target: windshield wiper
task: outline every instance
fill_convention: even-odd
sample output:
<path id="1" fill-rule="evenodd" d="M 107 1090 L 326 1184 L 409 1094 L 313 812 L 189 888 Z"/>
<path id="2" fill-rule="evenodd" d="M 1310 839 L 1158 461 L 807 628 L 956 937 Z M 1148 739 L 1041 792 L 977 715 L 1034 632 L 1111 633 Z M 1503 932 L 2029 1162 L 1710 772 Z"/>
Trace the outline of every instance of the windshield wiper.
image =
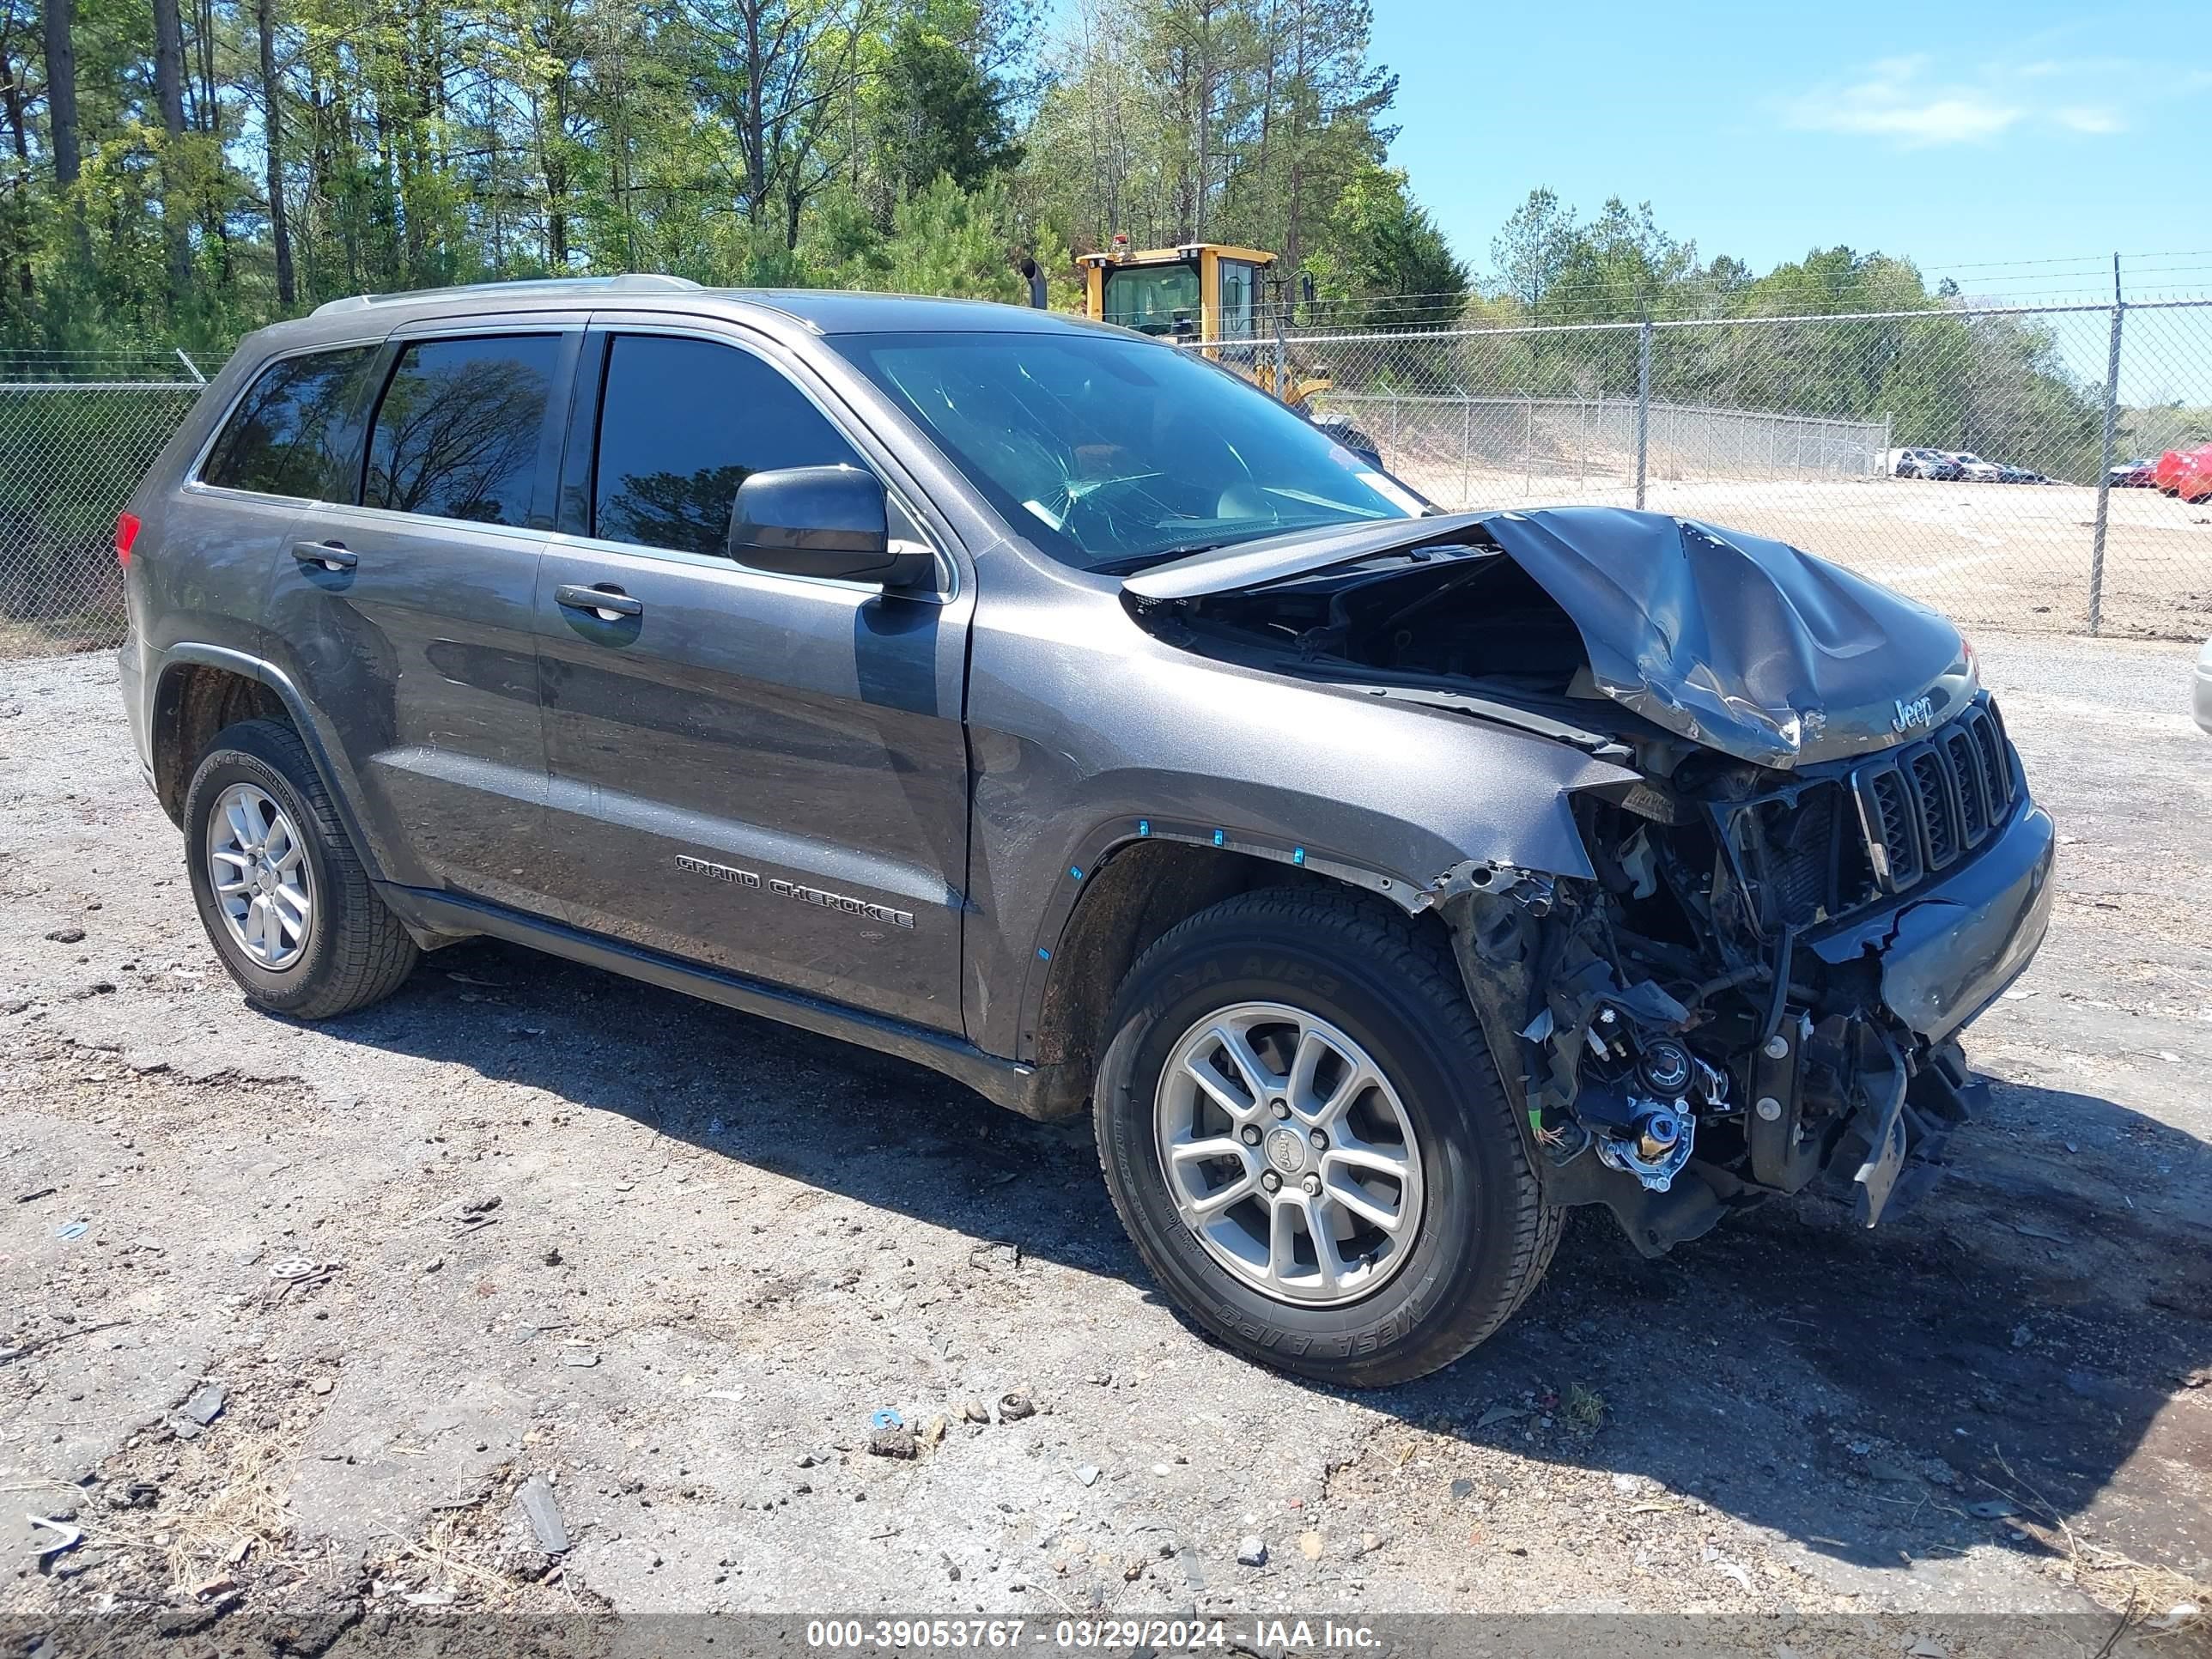
<path id="1" fill-rule="evenodd" d="M 1129 575 L 1153 565 L 1213 550 L 1231 544 L 1225 540 L 1212 543 L 1182 545 L 1098 562 L 1087 567 L 1092 573 L 1119 576 Z"/>

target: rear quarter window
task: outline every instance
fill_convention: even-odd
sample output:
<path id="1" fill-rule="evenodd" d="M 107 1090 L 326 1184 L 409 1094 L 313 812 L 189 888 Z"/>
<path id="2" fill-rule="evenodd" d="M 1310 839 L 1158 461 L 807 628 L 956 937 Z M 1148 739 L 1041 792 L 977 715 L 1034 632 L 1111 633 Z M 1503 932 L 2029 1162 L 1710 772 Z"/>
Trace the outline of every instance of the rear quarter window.
<path id="1" fill-rule="evenodd" d="M 201 471 L 201 482 L 217 487 L 308 499 L 332 496 L 350 501 L 348 423 L 376 349 L 360 347 L 307 353 L 279 361 L 263 371 L 225 422 Z"/>

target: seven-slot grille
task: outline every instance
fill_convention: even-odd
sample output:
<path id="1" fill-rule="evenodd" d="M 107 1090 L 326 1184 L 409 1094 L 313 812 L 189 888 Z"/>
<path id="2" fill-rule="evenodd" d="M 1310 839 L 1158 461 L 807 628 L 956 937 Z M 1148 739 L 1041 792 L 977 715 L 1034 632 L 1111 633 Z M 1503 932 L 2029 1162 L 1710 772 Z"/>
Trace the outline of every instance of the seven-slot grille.
<path id="1" fill-rule="evenodd" d="M 1870 859 L 1880 885 L 1892 892 L 1902 891 L 1976 849 L 2006 821 L 2014 800 L 2015 783 L 2001 724 L 1993 704 L 1981 700 L 1949 724 L 1915 744 L 1889 751 L 1852 774 Z"/>

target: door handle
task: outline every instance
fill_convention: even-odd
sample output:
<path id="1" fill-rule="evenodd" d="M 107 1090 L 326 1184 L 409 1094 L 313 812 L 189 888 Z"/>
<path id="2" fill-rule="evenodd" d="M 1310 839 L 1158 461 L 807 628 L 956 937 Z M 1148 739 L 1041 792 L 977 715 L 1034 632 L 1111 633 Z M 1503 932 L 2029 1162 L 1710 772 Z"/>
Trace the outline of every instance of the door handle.
<path id="1" fill-rule="evenodd" d="M 355 568 L 358 562 L 357 556 L 343 547 L 343 544 L 333 540 L 324 542 L 299 542 L 293 544 L 292 555 L 301 565 L 319 565 L 331 573 Z"/>
<path id="2" fill-rule="evenodd" d="M 612 622 L 622 617 L 641 617 L 644 608 L 641 602 L 611 585 L 598 587 L 564 583 L 556 587 L 555 595 L 557 604 L 568 608 L 593 613 L 601 620 Z"/>

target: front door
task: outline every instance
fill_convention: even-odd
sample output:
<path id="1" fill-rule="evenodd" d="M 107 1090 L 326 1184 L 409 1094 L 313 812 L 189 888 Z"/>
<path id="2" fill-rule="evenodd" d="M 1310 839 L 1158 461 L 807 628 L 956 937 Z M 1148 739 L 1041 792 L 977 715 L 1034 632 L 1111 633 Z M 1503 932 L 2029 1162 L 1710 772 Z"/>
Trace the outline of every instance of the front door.
<path id="1" fill-rule="evenodd" d="M 404 884 L 444 888 L 532 909 L 548 908 L 537 872 L 544 825 L 545 758 L 537 685 L 533 613 L 537 572 L 550 516 L 568 370 L 581 337 L 581 326 L 402 338 L 386 349 L 392 361 L 369 425 L 366 471 L 357 502 L 320 504 L 301 518 L 273 583 L 270 623 L 293 642 L 310 704 L 331 710 L 392 878 Z"/>
<path id="2" fill-rule="evenodd" d="M 537 615 L 550 781 L 548 866 L 575 925 L 645 947 L 950 1031 L 960 1029 L 958 975 L 967 821 L 967 763 L 962 721 L 966 601 L 748 570 L 724 551 L 735 491 L 750 471 L 799 465 L 868 464 L 788 367 L 730 338 L 614 327 L 586 342 L 562 484 L 562 521 L 539 568 Z"/>

